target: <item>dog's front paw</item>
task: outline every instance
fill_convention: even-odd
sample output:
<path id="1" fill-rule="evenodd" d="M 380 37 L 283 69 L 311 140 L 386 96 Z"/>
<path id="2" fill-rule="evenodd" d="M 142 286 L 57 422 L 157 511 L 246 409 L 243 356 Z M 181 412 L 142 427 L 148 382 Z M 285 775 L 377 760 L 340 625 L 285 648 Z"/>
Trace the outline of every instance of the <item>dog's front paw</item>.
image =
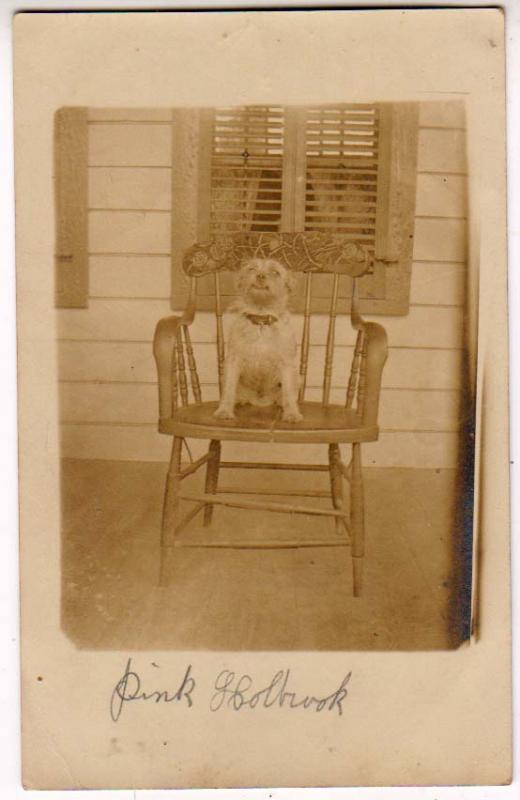
<path id="1" fill-rule="evenodd" d="M 218 419 L 234 419 L 235 417 L 234 412 L 233 414 L 233 409 L 226 406 L 220 406 L 214 413 L 214 417 Z"/>
<path id="2" fill-rule="evenodd" d="M 303 420 L 303 416 L 297 409 L 293 410 L 285 410 L 281 419 L 286 422 L 293 423 L 299 422 Z"/>

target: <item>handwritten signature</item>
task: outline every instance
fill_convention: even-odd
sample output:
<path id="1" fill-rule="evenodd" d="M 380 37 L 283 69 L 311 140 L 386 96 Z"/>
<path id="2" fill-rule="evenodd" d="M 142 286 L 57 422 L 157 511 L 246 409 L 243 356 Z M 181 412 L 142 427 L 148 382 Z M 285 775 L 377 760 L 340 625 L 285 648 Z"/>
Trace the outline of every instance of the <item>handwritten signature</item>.
<path id="1" fill-rule="evenodd" d="M 287 690 L 290 678 L 290 669 L 279 670 L 273 677 L 267 686 L 256 691 L 253 687 L 253 680 L 250 675 L 244 674 L 237 678 L 234 672 L 226 669 L 219 674 L 215 682 L 215 690 L 210 701 L 210 709 L 214 712 L 219 710 L 225 706 L 236 711 L 246 708 L 264 707 L 262 708 L 285 707 L 291 709 L 301 708 L 318 712 L 336 710 L 341 716 L 343 712 L 342 702 L 346 699 L 348 692 L 346 687 L 350 680 L 352 673 L 346 675 L 337 689 L 325 696 L 304 695 L 298 698 L 296 692 Z"/>
<path id="2" fill-rule="evenodd" d="M 339 715 L 343 715 L 343 704 L 348 694 L 347 686 L 350 681 L 352 672 L 347 673 L 337 688 L 327 695 L 299 694 L 288 687 L 291 680 L 291 670 L 287 669 L 277 671 L 266 686 L 257 689 L 251 676 L 246 673 L 238 675 L 232 670 L 224 669 L 216 677 L 209 703 L 211 713 L 226 708 L 236 711 L 259 708 L 269 709 L 276 708 L 312 710 L 316 712 L 329 711 L 336 711 Z M 112 691 L 110 702 L 110 714 L 113 721 L 118 722 L 125 704 L 136 701 L 146 701 L 184 705 L 190 708 L 194 707 L 196 682 L 192 674 L 192 664 L 188 665 L 181 680 L 175 690 L 157 689 L 144 691 L 140 676 L 132 667 L 132 659 L 128 658 L 124 673 L 118 680 Z"/>
<path id="3" fill-rule="evenodd" d="M 171 703 L 181 703 L 184 699 L 189 707 L 193 706 L 192 694 L 196 686 L 195 680 L 191 675 L 192 665 L 188 666 L 177 690 L 171 694 L 165 690 L 154 690 L 150 692 L 143 691 L 141 687 L 141 679 L 137 673 L 131 669 L 132 661 L 129 657 L 124 673 L 115 686 L 112 692 L 110 704 L 110 713 L 114 722 L 118 721 L 125 703 L 138 700 Z"/>

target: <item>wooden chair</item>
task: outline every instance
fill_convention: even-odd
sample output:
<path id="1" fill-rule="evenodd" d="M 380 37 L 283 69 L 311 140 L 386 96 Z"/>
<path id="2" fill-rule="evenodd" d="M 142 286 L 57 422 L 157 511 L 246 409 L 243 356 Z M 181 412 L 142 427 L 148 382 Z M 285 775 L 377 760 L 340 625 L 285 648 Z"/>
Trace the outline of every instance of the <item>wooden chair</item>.
<path id="1" fill-rule="evenodd" d="M 387 355 L 387 334 L 381 325 L 363 320 L 357 310 L 355 279 L 371 270 L 371 256 L 364 246 L 320 233 L 299 234 L 239 234 L 227 239 L 196 245 L 185 254 L 183 268 L 190 278 L 190 297 L 184 313 L 160 320 L 155 331 L 154 348 L 159 384 L 159 432 L 173 436 L 172 454 L 165 489 L 161 540 L 161 584 L 165 584 L 165 559 L 171 547 L 183 544 L 176 536 L 197 514 L 202 513 L 204 526 L 210 526 L 214 505 L 223 505 L 249 509 L 335 517 L 336 539 L 305 542 L 306 546 L 351 545 L 354 595 L 359 597 L 362 586 L 362 562 L 364 554 L 364 507 L 361 444 L 378 439 L 378 409 L 382 371 Z M 235 420 L 218 420 L 213 417 L 218 401 L 203 401 L 195 356 L 190 336 L 197 305 L 197 280 L 211 272 L 214 277 L 214 305 L 219 385 L 222 389 L 225 354 L 221 276 L 225 270 L 236 270 L 244 259 L 252 256 L 277 258 L 290 269 L 304 273 L 304 305 L 300 363 L 301 383 L 299 398 L 303 421 L 295 424 L 282 422 L 272 409 L 238 407 Z M 220 467 L 330 471 L 331 509 L 279 503 L 228 498 L 216 494 Z M 221 441 L 271 442 L 300 444 L 319 443 L 328 446 L 328 464 L 310 465 L 221 462 Z M 306 400 L 313 290 L 313 275 L 328 272 L 331 288 L 323 371 L 322 398 L 320 402 Z M 350 372 L 345 365 L 346 396 L 344 404 L 331 403 L 330 398 L 338 304 L 339 279 L 343 273 L 355 278 L 350 320 L 357 334 Z M 184 438 L 209 440 L 208 452 L 182 469 L 181 452 Z M 181 494 L 181 482 L 205 463 L 207 467 L 204 493 Z M 341 461 L 340 443 L 352 444 L 352 457 L 348 466 Z M 180 500 L 189 500 L 193 505 L 183 520 L 179 518 Z M 343 479 L 350 483 L 350 504 L 345 504 Z M 300 546 L 293 543 L 267 543 L 263 546 Z"/>

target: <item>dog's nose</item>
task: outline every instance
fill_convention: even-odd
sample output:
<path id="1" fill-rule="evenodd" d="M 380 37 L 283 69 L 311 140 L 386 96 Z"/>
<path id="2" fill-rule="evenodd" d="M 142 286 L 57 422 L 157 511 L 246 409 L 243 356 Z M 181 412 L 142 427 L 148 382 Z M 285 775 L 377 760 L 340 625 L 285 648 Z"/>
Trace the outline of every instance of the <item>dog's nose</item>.
<path id="1" fill-rule="evenodd" d="M 259 283 L 265 283 L 266 279 L 266 277 L 264 273 L 258 273 L 256 279 Z"/>

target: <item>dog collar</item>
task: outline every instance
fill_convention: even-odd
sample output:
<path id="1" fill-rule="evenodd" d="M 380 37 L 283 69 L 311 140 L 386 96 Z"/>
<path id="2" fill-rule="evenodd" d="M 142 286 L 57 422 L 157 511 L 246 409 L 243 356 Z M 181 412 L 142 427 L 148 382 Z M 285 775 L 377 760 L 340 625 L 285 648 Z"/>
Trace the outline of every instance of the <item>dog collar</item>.
<path id="1" fill-rule="evenodd" d="M 251 322 L 255 325 L 262 326 L 270 326 L 279 320 L 277 316 L 271 315 L 264 315 L 249 313 L 245 313 L 244 316 Z"/>

